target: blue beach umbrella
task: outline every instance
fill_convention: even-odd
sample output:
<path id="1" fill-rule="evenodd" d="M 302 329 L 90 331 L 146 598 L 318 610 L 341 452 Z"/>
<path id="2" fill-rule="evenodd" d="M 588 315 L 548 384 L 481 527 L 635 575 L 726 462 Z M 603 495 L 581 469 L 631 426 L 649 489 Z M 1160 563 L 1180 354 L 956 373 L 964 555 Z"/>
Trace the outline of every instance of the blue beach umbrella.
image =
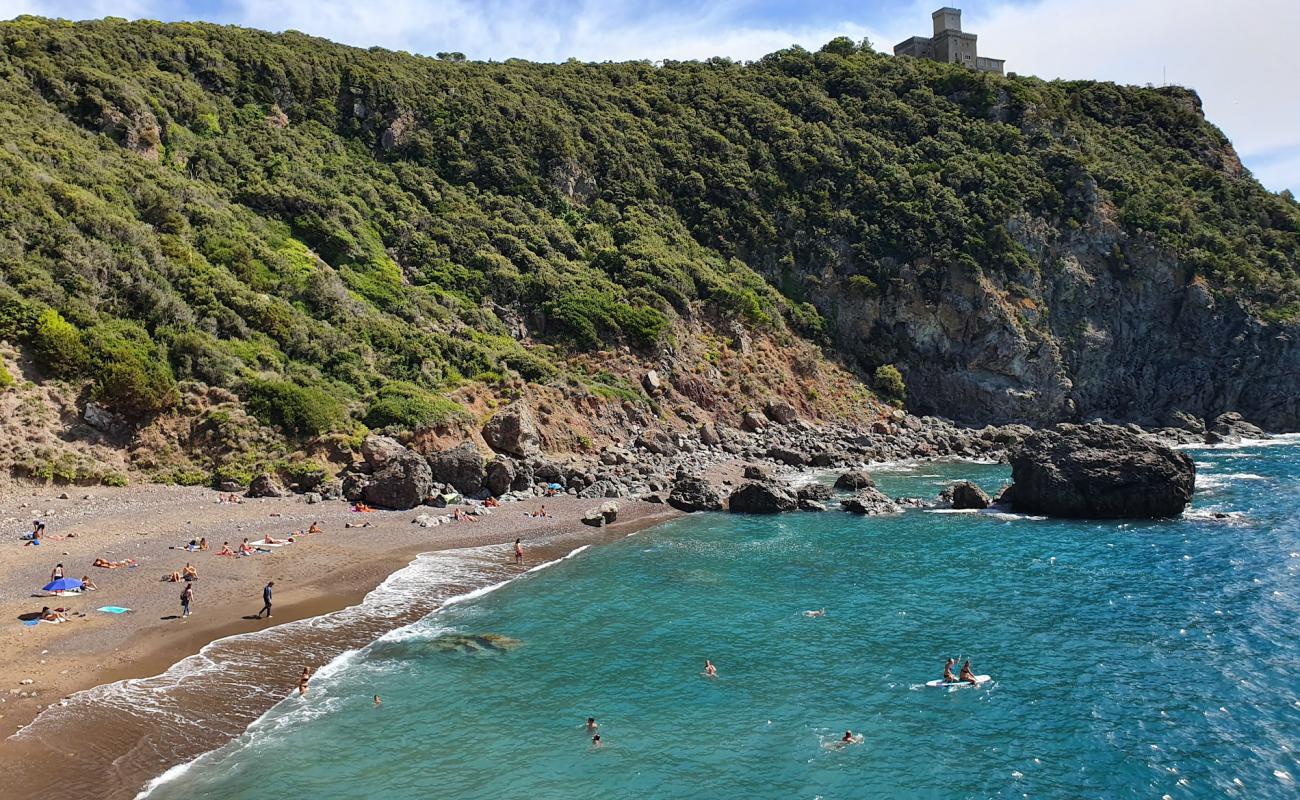
<path id="1" fill-rule="evenodd" d="M 550 483 L 547 488 L 554 489 L 560 489 L 563 487 L 558 483 Z"/>
<path id="2" fill-rule="evenodd" d="M 65 578 L 61 578 L 47 584 L 43 587 L 43 591 L 52 592 L 58 592 L 78 590 L 82 589 L 82 583 L 79 579 Z"/>

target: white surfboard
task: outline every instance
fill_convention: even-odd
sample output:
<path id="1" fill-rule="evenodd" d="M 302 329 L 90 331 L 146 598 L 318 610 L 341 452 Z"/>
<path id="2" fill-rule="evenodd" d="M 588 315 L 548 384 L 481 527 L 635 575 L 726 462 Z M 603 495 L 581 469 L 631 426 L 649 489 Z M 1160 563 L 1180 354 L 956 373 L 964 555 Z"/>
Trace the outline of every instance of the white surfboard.
<path id="1" fill-rule="evenodd" d="M 948 682 L 941 680 L 934 680 L 926 683 L 926 687 L 941 688 L 954 688 L 970 687 L 973 685 L 964 681 L 952 682 Z M 976 687 L 990 681 L 992 676 L 986 675 L 975 675 Z"/>

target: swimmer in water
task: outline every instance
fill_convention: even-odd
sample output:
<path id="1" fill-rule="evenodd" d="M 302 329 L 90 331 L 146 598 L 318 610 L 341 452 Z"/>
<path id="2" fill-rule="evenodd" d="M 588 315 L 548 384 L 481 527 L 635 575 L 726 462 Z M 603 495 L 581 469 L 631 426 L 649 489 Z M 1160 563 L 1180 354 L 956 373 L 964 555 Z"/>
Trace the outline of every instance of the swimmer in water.
<path id="1" fill-rule="evenodd" d="M 594 717 L 588 717 L 586 723 L 586 729 L 590 732 L 596 732 L 598 725 Z"/>
<path id="2" fill-rule="evenodd" d="M 803 612 L 803 615 L 810 618 L 823 617 L 827 614 L 825 608 L 816 610 L 807 610 Z"/>
<path id="3" fill-rule="evenodd" d="M 309 687 L 309 681 L 311 677 L 311 672 L 310 668 L 305 666 L 300 677 L 298 684 L 298 691 L 300 696 L 305 695 Z"/>
<path id="4" fill-rule="evenodd" d="M 949 658 L 945 665 L 942 678 L 945 683 L 957 683 L 958 679 L 952 674 L 952 668 L 956 663 L 955 659 Z"/>
<path id="5" fill-rule="evenodd" d="M 706 659 L 706 664 L 704 672 L 702 674 L 707 677 L 711 678 L 715 678 L 719 675 L 716 667 L 712 664 L 711 660 Z"/>
<path id="6" fill-rule="evenodd" d="M 967 682 L 973 686 L 978 685 L 978 683 L 970 667 L 969 659 L 962 664 L 960 671 L 958 680 L 961 682 Z"/>
<path id="7" fill-rule="evenodd" d="M 601 743 L 601 736 L 597 733 L 592 736 L 592 746 L 594 749 L 598 749 L 602 746 Z"/>
<path id="8" fill-rule="evenodd" d="M 382 701 L 379 694 L 375 694 L 373 698 L 373 703 L 376 708 L 382 705 Z"/>

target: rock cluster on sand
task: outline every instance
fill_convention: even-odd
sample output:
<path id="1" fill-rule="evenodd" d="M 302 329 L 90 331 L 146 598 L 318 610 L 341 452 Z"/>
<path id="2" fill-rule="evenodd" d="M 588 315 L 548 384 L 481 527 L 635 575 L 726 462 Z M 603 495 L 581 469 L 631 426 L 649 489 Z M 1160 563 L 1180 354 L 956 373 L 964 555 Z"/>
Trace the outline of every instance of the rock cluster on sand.
<path id="1" fill-rule="evenodd" d="M 1009 498 L 1014 508 L 1024 512 L 1076 518 L 1156 518 L 1180 515 L 1192 498 L 1195 470 L 1191 459 L 1185 454 L 1126 428 L 1102 424 L 1073 425 L 1061 424 L 1032 434 L 1011 455 L 1013 485 L 1000 499 Z"/>

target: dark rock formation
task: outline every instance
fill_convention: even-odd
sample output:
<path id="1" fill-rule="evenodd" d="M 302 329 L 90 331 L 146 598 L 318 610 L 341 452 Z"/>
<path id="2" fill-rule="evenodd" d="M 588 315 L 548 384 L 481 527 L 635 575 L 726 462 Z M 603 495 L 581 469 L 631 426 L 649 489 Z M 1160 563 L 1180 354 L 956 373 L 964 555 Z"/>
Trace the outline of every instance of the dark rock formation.
<path id="1" fill-rule="evenodd" d="M 797 491 L 797 497 L 801 500 L 824 501 L 831 499 L 834 493 L 833 489 L 825 484 L 815 483 L 811 483 L 799 487 Z"/>
<path id="2" fill-rule="evenodd" d="M 718 493 L 707 481 L 697 477 L 687 477 L 678 480 L 673 484 L 668 499 L 668 504 L 679 510 L 688 512 L 699 511 L 717 511 L 722 509 L 722 500 Z"/>
<path id="3" fill-rule="evenodd" d="M 763 481 L 771 479 L 771 473 L 765 468 L 759 465 L 750 464 L 745 466 L 743 472 L 743 477 L 748 480 L 756 480 Z"/>
<path id="4" fill-rule="evenodd" d="M 808 460 L 807 455 L 787 447 L 777 446 L 773 446 L 768 448 L 765 454 L 767 458 L 777 462 L 796 467 L 804 466 Z"/>
<path id="5" fill-rule="evenodd" d="M 285 494 L 283 491 L 269 474 L 260 474 L 252 480 L 246 493 L 246 497 L 255 498 L 268 497 L 275 498 L 281 497 Z"/>
<path id="6" fill-rule="evenodd" d="M 854 470 L 843 473 L 836 480 L 834 485 L 836 489 L 847 491 L 856 491 L 860 489 L 875 487 L 875 481 L 868 473 Z"/>
<path id="7" fill-rule="evenodd" d="M 497 496 L 504 494 L 512 489 L 516 480 L 516 470 L 514 462 L 510 458 L 499 457 L 486 465 L 485 470 L 484 485 L 492 495 Z"/>
<path id="8" fill-rule="evenodd" d="M 743 413 L 741 423 L 741 429 L 746 432 L 758 432 L 767 427 L 767 421 L 763 416 L 751 411 L 747 411 Z"/>
<path id="9" fill-rule="evenodd" d="M 662 430 L 654 429 L 648 429 L 640 434 L 636 439 L 635 444 L 639 447 L 652 453 L 660 455 L 673 455 L 678 449 L 670 436 Z"/>
<path id="10" fill-rule="evenodd" d="M 947 493 L 950 498 L 953 509 L 981 509 L 988 508 L 991 504 L 991 500 L 985 492 L 972 482 L 964 480 L 957 482 L 950 487 Z"/>
<path id="11" fill-rule="evenodd" d="M 800 498 L 798 501 L 798 509 L 803 511 L 818 512 L 826 510 L 826 506 L 821 502 L 810 499 Z"/>
<path id="12" fill-rule="evenodd" d="M 483 428 L 482 435 L 485 442 L 495 451 L 522 458 L 534 456 L 539 452 L 539 437 L 535 421 L 527 404 L 522 401 L 515 401 L 494 414 Z"/>
<path id="13" fill-rule="evenodd" d="M 729 498 L 728 505 L 729 511 L 733 513 L 753 513 L 766 514 L 794 510 L 798 503 L 796 496 L 788 488 L 769 482 L 749 482 L 734 490 Z"/>
<path id="14" fill-rule="evenodd" d="M 617 504 L 612 502 L 606 502 L 597 508 L 591 509 L 583 514 L 581 521 L 585 524 L 595 527 L 600 527 L 612 523 L 617 519 L 619 508 Z"/>
<path id="15" fill-rule="evenodd" d="M 1176 516 L 1183 511 L 1193 494 L 1195 469 L 1189 456 L 1124 428 L 1102 424 L 1074 425 L 1062 424 L 1038 432 L 1026 439 L 1011 455 L 1013 484 L 1010 499 L 1014 508 L 1025 512 L 1077 518 L 1152 518 Z"/>
<path id="16" fill-rule="evenodd" d="M 402 510 L 412 508 L 423 503 L 433 489 L 433 477 L 428 463 L 422 456 L 403 447 L 401 453 L 389 453 L 382 466 L 373 472 L 363 490 L 363 496 L 368 504 Z"/>
<path id="17" fill-rule="evenodd" d="M 852 513 L 866 515 L 875 515 L 897 513 L 902 509 L 886 495 L 873 487 L 864 489 L 853 497 L 840 501 L 843 509 Z"/>
<path id="18" fill-rule="evenodd" d="M 774 400 L 767 403 L 764 410 L 765 415 L 772 421 L 782 425 L 788 425 L 793 423 L 798 419 L 797 412 L 791 404 L 782 400 Z"/>
<path id="19" fill-rule="evenodd" d="M 483 458 L 479 451 L 472 443 L 467 442 L 449 450 L 429 455 L 427 459 L 435 481 L 451 485 L 462 494 L 471 495 L 480 491 L 486 476 Z"/>

